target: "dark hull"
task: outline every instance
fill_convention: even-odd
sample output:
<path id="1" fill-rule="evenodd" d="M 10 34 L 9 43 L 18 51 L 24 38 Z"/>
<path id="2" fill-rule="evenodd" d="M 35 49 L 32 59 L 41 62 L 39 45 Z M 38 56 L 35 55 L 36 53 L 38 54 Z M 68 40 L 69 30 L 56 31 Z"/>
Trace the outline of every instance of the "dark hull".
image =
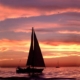
<path id="1" fill-rule="evenodd" d="M 35 68 L 30 69 L 24 68 L 26 69 L 19 68 L 21 69 L 17 69 L 16 72 L 17 73 L 42 73 L 43 69 L 33 69 Z"/>

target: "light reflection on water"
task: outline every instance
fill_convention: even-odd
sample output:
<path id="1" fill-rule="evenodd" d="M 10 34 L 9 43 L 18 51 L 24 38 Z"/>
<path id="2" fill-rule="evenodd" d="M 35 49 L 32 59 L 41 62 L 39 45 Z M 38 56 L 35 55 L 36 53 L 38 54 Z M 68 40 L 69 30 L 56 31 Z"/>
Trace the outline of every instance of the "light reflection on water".
<path id="1" fill-rule="evenodd" d="M 80 68 L 78 67 L 63 67 L 59 68 L 48 68 L 44 70 L 45 75 L 43 76 L 48 77 L 57 77 L 70 78 L 79 78 L 80 76 Z"/>
<path id="2" fill-rule="evenodd" d="M 45 68 L 45 70 L 43 71 L 43 75 L 41 75 L 41 77 L 48 78 L 60 77 L 63 78 L 76 78 L 80 79 L 80 67 L 64 67 L 56 68 L 49 67 Z M 28 77 L 28 74 L 16 74 L 16 68 L 0 68 L 0 77 L 15 77 L 13 76 L 18 77 Z"/>

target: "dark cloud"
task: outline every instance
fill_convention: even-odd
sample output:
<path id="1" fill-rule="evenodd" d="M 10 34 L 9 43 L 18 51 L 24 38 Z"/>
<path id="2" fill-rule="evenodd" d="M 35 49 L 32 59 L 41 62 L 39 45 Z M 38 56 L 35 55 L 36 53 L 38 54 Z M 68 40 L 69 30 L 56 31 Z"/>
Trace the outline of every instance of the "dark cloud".
<path id="1" fill-rule="evenodd" d="M 0 32 L 0 39 L 4 39 L 17 40 L 24 40 L 28 39 L 29 41 L 30 37 L 30 34 L 28 33 L 19 32 L 17 33 L 10 31 L 6 32 Z M 27 36 L 27 37 L 26 38 L 26 36 Z"/>
<path id="2" fill-rule="evenodd" d="M 67 34 L 60 34 L 62 35 L 57 34 L 53 33 L 55 34 L 50 35 L 50 37 L 48 37 L 48 38 L 43 40 L 42 42 L 46 43 L 47 44 L 56 46 L 62 44 L 63 43 L 67 45 L 72 44 L 80 44 L 80 35 Z"/>
<path id="3" fill-rule="evenodd" d="M 56 10 L 54 9 L 65 8 L 69 7 L 72 8 L 70 7 L 76 8 L 80 8 L 80 3 L 79 5 L 80 1 L 80 0 L 72 0 L 74 1 L 70 0 L 46 0 L 48 1 L 44 0 L 0 0 L 0 3 L 6 6 L 14 7 L 15 9 L 15 7 L 18 8 L 27 8 L 31 7 L 34 8 L 32 7 L 36 8 L 36 7 L 40 9 L 45 9 L 49 10 L 53 9 Z"/>
<path id="4" fill-rule="evenodd" d="M 9 18 L 13 18 L 28 17 L 38 16 L 47 15 L 51 15 L 55 14 L 53 15 L 58 14 L 67 13 L 71 12 L 76 13 L 74 12 L 79 13 L 80 13 L 80 3 L 79 5 L 80 1 L 78 0 L 72 0 L 74 1 L 70 0 L 46 0 L 48 1 L 44 0 L 35 0 L 31 1 L 31 0 L 30 1 L 26 0 L 0 0 L 0 12 L 1 10 L 0 18 L 1 16 L 0 20 L 4 20 Z"/>
<path id="5" fill-rule="evenodd" d="M 53 28 L 55 27 L 51 28 L 47 28 L 46 30 L 46 28 L 34 29 L 38 32 L 50 32 L 53 33 L 51 32 L 56 33 L 59 31 L 80 31 L 80 27 L 73 27 L 75 26 L 70 27 L 69 25 L 69 27 L 65 26 L 67 27 L 62 26 L 64 27 Z"/>
<path id="6" fill-rule="evenodd" d="M 80 27 L 79 27 L 80 25 L 79 20 L 80 22 L 80 17 L 79 19 L 80 14 L 78 13 L 66 13 L 62 14 L 58 14 L 49 16 L 40 16 L 36 17 L 24 18 L 11 19 L 7 19 L 3 21 L 0 21 L 0 39 L 5 39 L 3 38 L 11 39 L 15 40 L 14 39 L 20 40 L 19 39 L 23 40 L 21 39 L 30 39 L 31 30 L 32 27 L 34 27 L 35 31 L 39 37 L 39 40 L 49 40 L 47 39 L 52 40 L 54 40 L 54 42 L 58 41 L 62 42 L 62 41 L 67 43 L 68 41 L 68 43 L 72 41 L 73 42 L 78 42 L 76 43 L 80 42 L 80 40 L 79 42 L 80 38 L 79 34 L 77 34 L 71 33 L 73 34 L 68 33 L 64 34 L 58 33 L 58 31 L 67 31 L 65 30 L 72 32 L 72 31 L 76 31 L 80 32 Z M 23 30 L 23 32 L 19 31 L 20 32 L 16 32 L 14 31 L 18 29 Z M 56 27 L 55 25 L 51 25 L 53 24 L 58 24 L 60 25 Z M 74 38 L 73 37 L 73 36 L 77 36 L 76 39 Z M 28 32 L 26 33 L 27 30 L 30 30 L 30 32 Z M 47 24 L 52 24 L 48 26 L 47 25 Z M 35 26 L 34 24 L 35 22 Z"/>
<path id="7" fill-rule="evenodd" d="M 54 40 L 53 39 L 56 41 L 60 41 L 69 42 L 69 39 L 71 40 L 70 42 L 73 41 L 73 38 L 71 38 L 74 34 L 75 33 L 69 34 L 71 33 L 62 34 L 57 32 L 60 31 L 66 31 L 66 30 L 70 32 L 75 31 L 76 31 L 80 32 L 80 26 L 79 28 L 80 23 L 79 22 L 80 20 L 78 16 L 77 15 L 80 15 L 80 14 L 76 13 L 74 14 L 75 16 L 71 16 L 70 17 L 71 13 L 68 13 L 56 15 L 48 16 L 41 16 L 35 17 L 25 18 L 9 19 L 2 21 L 0 21 L 0 39 L 6 38 L 11 39 L 29 39 L 30 37 L 31 32 L 31 28 L 34 27 L 34 28 L 38 35 L 40 40 L 50 39 Z M 51 25 L 47 27 L 47 23 L 48 24 L 58 24 L 60 25 L 56 27 L 55 25 Z M 23 32 L 19 31 L 20 32 L 16 32 L 14 31 L 18 29 L 23 30 Z M 77 35 L 77 40 L 79 35 L 80 34 L 75 34 L 76 37 Z M 28 30 L 30 30 L 30 32 L 29 32 L 25 33 L 27 32 L 24 32 Z M 40 23 L 36 25 L 36 24 L 34 25 L 36 26 L 33 26 L 34 24 L 35 23 Z M 41 25 L 40 27 L 38 26 Z M 75 17 L 76 15 L 77 17 Z M 45 23 L 46 25 L 44 25 Z M 77 22 L 79 23 L 76 23 Z M 42 26 L 44 27 L 41 27 Z"/>
<path id="8" fill-rule="evenodd" d="M 36 17 L 24 18 L 11 19 L 7 19 L 3 21 L 0 21 L 0 31 L 4 31 L 2 32 L 7 31 L 12 31 L 16 29 L 21 29 L 21 27 L 25 28 L 26 26 L 26 30 L 29 29 L 31 29 L 32 25 L 35 23 L 40 23 L 43 27 L 43 24 L 47 24 L 47 23 L 51 24 L 58 24 L 60 25 L 56 27 L 55 25 L 54 26 L 52 25 L 48 26 L 50 27 L 44 28 L 48 25 L 46 25 L 42 28 L 36 29 L 36 31 L 43 32 L 55 32 L 61 30 L 77 31 L 80 31 L 80 26 L 79 28 L 80 25 L 79 20 L 80 22 L 80 17 L 79 19 L 80 14 L 78 13 L 66 13 L 62 14 L 57 14 L 59 15 L 55 14 L 57 15 L 45 16 L 40 16 Z M 39 27 L 37 26 L 35 26 L 37 25 L 35 24 L 34 28 L 35 27 Z M 28 25 L 33 24 L 30 26 Z M 52 27 L 54 28 L 51 28 Z"/>

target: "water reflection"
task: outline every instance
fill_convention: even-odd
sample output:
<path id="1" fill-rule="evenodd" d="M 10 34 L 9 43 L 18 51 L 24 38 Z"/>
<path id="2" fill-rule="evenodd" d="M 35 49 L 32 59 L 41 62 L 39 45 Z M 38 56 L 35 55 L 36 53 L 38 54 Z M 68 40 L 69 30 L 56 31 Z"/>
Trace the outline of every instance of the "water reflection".
<path id="1" fill-rule="evenodd" d="M 67 78 L 79 78 L 80 80 L 80 68 L 78 67 L 63 67 L 57 68 L 47 67 L 49 68 L 45 68 L 45 70 L 44 70 L 42 75 L 40 75 L 40 77 L 49 78 L 54 78 L 52 77 L 56 78 L 58 77 Z M 13 76 L 18 77 L 28 77 L 28 74 L 16 74 L 16 69 L 14 68 L 0 68 L 0 77 L 15 77 Z"/>

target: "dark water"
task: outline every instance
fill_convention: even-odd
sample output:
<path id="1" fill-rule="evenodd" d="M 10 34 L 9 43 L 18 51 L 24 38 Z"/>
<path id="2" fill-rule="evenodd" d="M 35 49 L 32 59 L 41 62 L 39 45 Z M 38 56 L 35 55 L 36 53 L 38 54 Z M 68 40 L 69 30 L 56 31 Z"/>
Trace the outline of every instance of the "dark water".
<path id="1" fill-rule="evenodd" d="M 64 78 L 77 78 L 75 79 L 80 80 L 80 67 L 64 67 L 56 68 L 48 67 L 44 69 L 43 74 L 42 76 L 41 74 L 41 77 L 46 78 L 59 78 L 57 77 L 61 78 L 59 77 Z M 28 77 L 28 74 L 16 74 L 16 68 L 0 68 L 0 77 Z"/>

